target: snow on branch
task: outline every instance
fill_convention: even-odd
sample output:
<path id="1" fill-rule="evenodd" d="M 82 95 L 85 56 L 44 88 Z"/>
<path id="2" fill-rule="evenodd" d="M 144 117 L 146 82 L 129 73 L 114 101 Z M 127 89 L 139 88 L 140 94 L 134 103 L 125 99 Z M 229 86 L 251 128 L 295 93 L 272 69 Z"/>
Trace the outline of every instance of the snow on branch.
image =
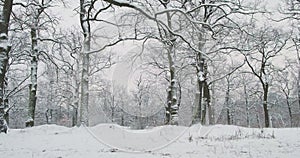
<path id="1" fill-rule="evenodd" d="M 200 3 L 195 5 L 191 5 L 190 10 L 185 7 L 179 8 L 169 8 L 165 7 L 158 11 L 153 11 L 155 10 L 150 11 L 143 5 L 139 2 L 135 2 L 127 0 L 104 0 L 104 1 L 117 6 L 131 8 L 139 12 L 149 19 L 154 21 L 159 26 L 171 34 L 178 37 L 182 40 L 194 51 L 202 54 L 209 59 L 208 55 L 200 50 L 192 46 L 188 39 L 182 34 L 178 33 L 169 27 L 168 23 L 158 18 L 159 15 L 172 12 L 173 13 L 178 13 L 185 17 L 187 21 L 191 24 L 191 26 L 200 31 L 203 31 L 198 27 L 199 25 L 207 29 L 214 34 L 214 27 L 219 26 L 219 22 L 223 19 L 228 19 L 228 16 L 232 14 L 242 14 L 246 15 L 250 14 L 250 15 L 258 13 L 265 13 L 264 11 L 260 11 L 255 9 L 244 7 L 239 3 L 228 1 L 215 2 L 205 3 Z M 211 24 L 204 20 L 199 20 L 194 18 L 191 14 L 198 11 L 201 8 L 206 8 L 208 7 L 215 8 L 221 12 L 220 17 L 216 18 L 214 22 L 211 22 Z"/>

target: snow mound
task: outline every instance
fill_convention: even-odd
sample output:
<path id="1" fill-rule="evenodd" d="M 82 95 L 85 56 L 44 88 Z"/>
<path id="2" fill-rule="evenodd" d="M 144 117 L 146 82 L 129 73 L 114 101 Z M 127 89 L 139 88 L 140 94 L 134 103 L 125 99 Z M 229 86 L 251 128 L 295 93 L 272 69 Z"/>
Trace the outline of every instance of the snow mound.
<path id="1" fill-rule="evenodd" d="M 188 129 L 188 127 L 176 126 L 162 126 L 156 127 L 149 129 L 137 130 L 133 130 L 127 127 L 123 127 L 118 125 L 112 124 L 103 124 L 93 127 L 87 129 L 93 136 L 96 139 L 101 143 L 109 147 L 118 149 L 123 151 L 136 152 L 152 151 L 157 150 L 166 146 L 178 140 Z"/>
<path id="2" fill-rule="evenodd" d="M 269 129 L 249 128 L 244 127 L 229 125 L 221 125 L 207 126 L 203 126 L 199 124 L 192 126 L 189 131 L 189 137 L 193 137 L 197 139 L 206 139 L 217 140 L 221 141 L 226 140 L 247 139 L 245 138 L 254 139 L 260 139 L 258 138 L 267 139 L 271 139 L 275 138 L 275 136 L 274 129 Z"/>
<path id="3" fill-rule="evenodd" d="M 191 127 L 169 126 L 163 126 L 142 130 L 135 130 L 117 125 L 111 124 L 103 124 L 92 127 L 79 127 L 69 128 L 53 125 L 46 125 L 23 129 L 10 129 L 8 134 L 0 133 L 0 149 L 1 157 L 10 158 L 26 158 L 30 157 L 57 158 L 80 158 L 84 157 L 95 158 L 101 157 L 118 158 L 133 158 L 184 157 L 198 158 L 201 157 L 222 157 L 226 158 L 249 157 L 267 157 L 271 158 L 276 157 L 299 158 L 300 154 L 300 128 L 295 128 L 277 129 L 271 128 L 265 129 L 251 128 L 247 128 L 236 126 L 221 125 L 207 126 L 202 126 L 198 124 Z"/>

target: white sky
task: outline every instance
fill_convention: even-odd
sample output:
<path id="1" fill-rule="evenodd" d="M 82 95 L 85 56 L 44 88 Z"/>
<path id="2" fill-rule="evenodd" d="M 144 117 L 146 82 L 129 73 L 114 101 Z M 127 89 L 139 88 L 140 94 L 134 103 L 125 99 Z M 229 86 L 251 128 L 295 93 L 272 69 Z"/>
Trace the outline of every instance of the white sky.
<path id="1" fill-rule="evenodd" d="M 75 26 L 79 27 L 79 16 L 75 10 L 79 5 L 79 0 L 73 1 L 75 0 L 69 0 L 69 8 L 60 7 L 60 8 L 56 10 L 58 15 L 60 15 L 62 19 L 60 25 L 59 23 L 59 27 L 66 28 L 71 28 Z M 123 84 L 128 84 L 127 82 L 126 76 L 131 76 L 127 73 L 131 73 L 128 69 L 126 72 L 126 66 L 123 66 L 125 62 L 118 64 L 117 65 L 118 70 L 114 71 L 108 71 L 115 73 L 113 74 L 106 73 L 109 79 L 110 78 L 119 78 L 120 80 L 115 82 L 125 83 Z M 278 8 L 279 4 L 283 0 L 261 0 L 261 4 L 265 6 L 268 10 L 272 10 L 275 12 L 273 13 L 278 12 Z M 132 46 L 131 44 L 130 48 L 127 44 L 122 44 L 118 45 L 113 51 L 117 52 L 118 50 L 118 54 L 122 56 L 122 55 L 126 54 L 126 51 L 132 51 L 134 48 L 135 50 L 139 47 L 135 46 Z M 266 18 L 262 16 L 258 16 L 257 18 L 261 24 L 267 23 L 271 23 Z M 287 23 L 283 23 L 279 24 L 274 22 L 274 26 L 280 27 L 282 28 L 286 28 Z M 245 2 L 249 2 L 254 0 L 245 0 Z M 274 18 L 278 18 L 279 17 L 275 14 Z M 114 76 L 118 76 L 119 77 L 114 77 Z"/>
<path id="2" fill-rule="evenodd" d="M 67 27 L 65 28 L 71 27 L 75 25 L 78 25 L 79 27 L 79 16 L 75 10 L 79 5 L 79 0 L 68 0 L 68 8 L 66 8 L 62 6 L 58 9 L 55 10 L 59 13 L 57 14 L 62 16 L 62 20 L 60 23 L 60 27 Z M 262 5 L 266 5 L 265 6 L 267 9 L 276 11 L 278 8 L 280 2 L 281 4 L 283 0 L 260 0 Z M 253 1 L 254 0 L 243 0 L 247 2 Z"/>

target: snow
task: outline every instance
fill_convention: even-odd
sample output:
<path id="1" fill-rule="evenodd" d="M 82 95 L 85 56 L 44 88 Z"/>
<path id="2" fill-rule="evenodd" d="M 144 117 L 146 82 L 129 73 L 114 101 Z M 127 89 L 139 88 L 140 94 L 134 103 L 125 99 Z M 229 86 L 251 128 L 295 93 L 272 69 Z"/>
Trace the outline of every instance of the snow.
<path id="1" fill-rule="evenodd" d="M 199 71 L 198 75 L 199 79 L 199 81 L 203 82 L 205 80 L 204 76 L 204 72 L 200 71 Z"/>
<path id="2" fill-rule="evenodd" d="M 7 39 L 7 34 L 5 33 L 0 33 L 0 39 Z"/>
<path id="3" fill-rule="evenodd" d="M 33 118 L 31 118 L 31 117 L 27 119 L 26 122 L 30 122 L 34 121 Z"/>
<path id="4" fill-rule="evenodd" d="M 5 49 L 7 49 L 8 45 L 8 41 L 6 40 L 4 40 L 0 39 L 0 43 L 0 48 Z M 0 35 L 0 38 L 1 38 L 2 35 Z"/>
<path id="5" fill-rule="evenodd" d="M 178 81 L 176 79 L 172 79 L 171 82 L 176 83 Z"/>
<path id="6" fill-rule="evenodd" d="M 189 128 L 180 126 L 162 126 L 149 129 L 139 130 L 132 130 L 129 128 L 111 124 L 102 124 L 90 128 L 80 127 L 69 128 L 55 125 L 46 125 L 23 129 L 10 129 L 7 134 L 0 133 L 0 149 L 1 157 L 10 158 L 26 158 L 30 157 L 57 158 L 80 158 L 84 157 L 95 158 L 101 157 L 112 158 L 159 158 L 157 157 L 166 158 L 180 157 L 184 158 L 215 157 L 220 157 L 224 158 L 229 157 L 284 157 L 295 158 L 300 156 L 300 128 L 294 128 L 277 129 L 273 128 L 265 129 L 237 127 L 239 126 L 220 125 L 208 126 L 195 125 Z"/>
<path id="7" fill-rule="evenodd" d="M 174 109 L 178 109 L 178 104 L 174 104 L 176 105 L 172 105 L 171 108 Z M 175 98 L 176 100 L 176 97 L 173 97 L 173 100 Z"/>
<path id="8" fill-rule="evenodd" d="M 177 100 L 177 97 L 175 96 L 172 97 L 173 100 Z"/>

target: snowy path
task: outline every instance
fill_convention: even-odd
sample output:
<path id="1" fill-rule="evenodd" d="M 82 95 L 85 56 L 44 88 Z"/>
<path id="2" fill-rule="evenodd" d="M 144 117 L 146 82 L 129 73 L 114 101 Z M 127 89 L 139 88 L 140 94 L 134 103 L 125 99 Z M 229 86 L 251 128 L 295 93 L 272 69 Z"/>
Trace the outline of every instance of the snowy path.
<path id="1" fill-rule="evenodd" d="M 54 125 L 47 125 L 35 127 L 27 129 L 11 129 L 7 135 L 0 133 L 0 152 L 1 158 L 92 158 L 166 158 L 184 158 L 215 157 L 255 157 L 253 158 L 262 157 L 278 158 L 285 157 L 296 158 L 300 157 L 300 128 L 288 129 L 259 129 L 220 125 L 205 127 L 197 125 L 190 128 L 169 126 L 159 127 L 152 129 L 138 131 L 134 131 L 115 125 L 104 124 L 87 129 L 83 127 L 68 128 Z"/>

